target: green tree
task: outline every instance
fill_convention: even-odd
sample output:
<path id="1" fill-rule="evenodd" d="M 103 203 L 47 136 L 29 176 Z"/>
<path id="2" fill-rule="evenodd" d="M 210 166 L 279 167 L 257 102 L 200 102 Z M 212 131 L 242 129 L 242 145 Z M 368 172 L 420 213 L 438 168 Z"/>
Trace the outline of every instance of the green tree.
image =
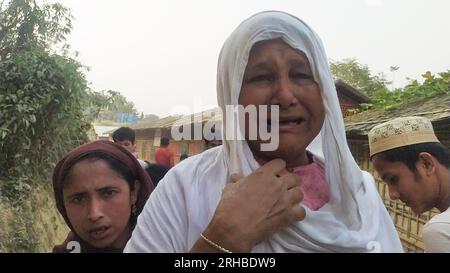
<path id="1" fill-rule="evenodd" d="M 128 114 L 132 116 L 138 116 L 138 111 L 137 111 L 133 102 L 127 100 L 127 98 L 117 91 L 107 90 L 108 91 L 94 92 L 91 99 L 94 102 L 90 104 L 94 106 L 96 112 L 96 116 L 101 120 L 115 120 L 117 114 L 121 113 Z"/>
<path id="2" fill-rule="evenodd" d="M 160 117 L 158 115 L 152 114 L 147 114 L 149 115 L 145 115 L 144 118 L 144 119 L 152 121 L 158 120 Z"/>
<path id="3" fill-rule="evenodd" d="M 41 205 L 51 200 L 50 174 L 57 160 L 70 149 L 86 141 L 86 131 L 104 101 L 98 94 L 89 89 L 84 75 L 85 69 L 79 62 L 68 56 L 68 46 L 64 44 L 65 37 L 70 31 L 72 18 L 68 10 L 59 4 L 46 4 L 31 0 L 18 0 L 4 1 L 0 0 L 0 212 L 7 212 L 0 217 L 0 249 L 9 252 L 31 252 L 42 251 L 42 238 L 47 238 L 49 246 L 53 244 L 52 239 L 65 230 L 62 222 L 50 201 L 46 207 Z M 33 196 L 28 195 L 33 191 Z"/>
<path id="4" fill-rule="evenodd" d="M 36 0 L 14 0 L 6 1 L 0 0 L 0 60 L 4 59 L 11 54 L 23 51 L 38 49 L 49 51 L 52 47 L 57 48 L 58 45 L 65 41 L 65 36 L 71 31 L 72 25 L 72 17 L 68 9 L 57 3 L 39 5 Z M 68 48 L 66 44 L 62 49 Z"/>
<path id="5" fill-rule="evenodd" d="M 36 174 L 42 174 L 50 170 L 63 153 L 86 140 L 86 132 L 90 127 L 91 120 L 95 117 L 95 113 L 86 113 L 89 106 L 100 102 L 92 99 L 96 94 L 89 89 L 84 73 L 85 69 L 78 61 L 67 56 L 67 47 L 64 43 L 65 35 L 70 32 L 72 17 L 67 9 L 59 4 L 39 4 L 33 0 L 13 0 L 0 2 L 0 129 L 0 177 L 16 177 L 20 175 L 27 175 L 31 177 Z M 61 50 L 61 54 L 56 54 L 56 50 Z"/>
<path id="6" fill-rule="evenodd" d="M 342 61 L 334 61 L 330 62 L 330 68 L 333 75 L 335 79 L 340 79 L 347 83 L 356 88 L 370 97 L 377 91 L 382 90 L 387 90 L 386 85 L 390 83 L 384 78 L 386 77 L 382 74 L 376 75 L 372 75 L 370 70 L 368 66 L 359 63 L 357 59 L 351 58 L 353 59 L 345 59 Z"/>
<path id="7" fill-rule="evenodd" d="M 423 81 L 422 85 L 418 80 L 413 80 L 407 85 L 403 89 L 399 88 L 392 91 L 386 90 L 379 90 L 374 93 L 372 99 L 374 107 L 386 110 L 394 109 L 407 102 L 433 96 L 437 94 L 450 94 L 450 69 L 445 72 L 442 72 L 435 75 L 428 71 L 422 75 Z"/>
<path id="8" fill-rule="evenodd" d="M 111 90 L 109 90 L 105 92 L 108 94 L 109 102 L 108 107 L 107 105 L 107 110 L 114 114 L 120 113 L 124 113 L 137 116 L 137 111 L 133 102 L 128 101 L 120 92 Z"/>

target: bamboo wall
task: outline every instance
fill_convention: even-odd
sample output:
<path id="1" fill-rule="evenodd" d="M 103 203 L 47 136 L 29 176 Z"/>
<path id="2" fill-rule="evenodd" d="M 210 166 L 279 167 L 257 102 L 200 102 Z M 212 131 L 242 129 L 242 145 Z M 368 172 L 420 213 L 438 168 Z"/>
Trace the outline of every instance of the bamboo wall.
<path id="1" fill-rule="evenodd" d="M 422 231 L 424 224 L 439 212 L 437 209 L 418 215 L 411 211 L 412 210 L 399 200 L 395 201 L 390 200 L 387 184 L 383 183 L 370 162 L 369 157 L 369 150 L 367 138 L 365 139 L 348 139 L 348 144 L 355 159 L 362 169 L 370 172 L 374 176 L 379 193 L 396 227 L 403 245 L 405 252 L 424 252 L 424 244 L 422 238 Z M 445 139 L 442 143 L 450 148 L 450 142 Z"/>

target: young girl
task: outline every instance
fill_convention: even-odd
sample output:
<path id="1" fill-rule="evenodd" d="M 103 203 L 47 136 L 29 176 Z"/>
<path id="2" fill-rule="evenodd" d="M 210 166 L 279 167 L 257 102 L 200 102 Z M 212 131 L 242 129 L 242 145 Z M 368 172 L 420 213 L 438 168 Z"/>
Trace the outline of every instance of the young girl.
<path id="1" fill-rule="evenodd" d="M 60 245 L 54 247 L 53 252 L 121 252 L 130 237 L 136 223 L 137 216 L 141 213 L 144 205 L 153 189 L 152 181 L 134 156 L 120 145 L 107 141 L 97 141 L 81 146 L 73 150 L 56 165 L 53 176 L 53 185 L 55 198 L 58 210 L 64 218 L 71 231 L 65 241 Z"/>

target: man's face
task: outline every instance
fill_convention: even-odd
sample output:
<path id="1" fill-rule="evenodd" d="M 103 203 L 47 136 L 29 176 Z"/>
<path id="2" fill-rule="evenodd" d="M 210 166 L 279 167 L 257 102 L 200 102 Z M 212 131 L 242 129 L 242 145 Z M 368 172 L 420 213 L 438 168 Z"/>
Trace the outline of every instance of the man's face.
<path id="1" fill-rule="evenodd" d="M 426 176 L 421 164 L 416 164 L 417 172 L 416 174 L 408 168 L 402 161 L 391 162 L 384 159 L 377 155 L 375 155 L 372 159 L 373 166 L 383 181 L 387 184 L 389 191 L 389 195 L 392 200 L 396 200 L 399 199 L 412 209 L 416 213 L 420 214 L 435 207 L 439 194 L 439 187 L 436 182 Z"/>
<path id="2" fill-rule="evenodd" d="M 124 140 L 120 141 L 115 142 L 119 144 L 122 146 L 132 153 L 136 152 L 135 151 L 135 149 L 136 145 L 134 144 L 129 140 Z"/>

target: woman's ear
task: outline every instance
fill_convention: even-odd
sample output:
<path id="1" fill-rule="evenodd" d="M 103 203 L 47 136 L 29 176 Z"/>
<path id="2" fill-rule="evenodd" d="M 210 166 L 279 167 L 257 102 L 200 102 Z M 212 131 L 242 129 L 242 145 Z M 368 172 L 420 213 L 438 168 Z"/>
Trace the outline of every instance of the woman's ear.
<path id="1" fill-rule="evenodd" d="M 130 190 L 130 200 L 132 205 L 136 203 L 137 201 L 138 194 L 140 187 L 140 181 L 138 180 L 135 181 L 134 190 Z"/>
<path id="2" fill-rule="evenodd" d="M 426 152 L 421 152 L 419 155 L 419 161 L 418 163 L 420 167 L 422 167 L 425 172 L 426 175 L 429 176 L 435 173 L 436 171 L 436 161 L 435 159 L 430 153 Z"/>

